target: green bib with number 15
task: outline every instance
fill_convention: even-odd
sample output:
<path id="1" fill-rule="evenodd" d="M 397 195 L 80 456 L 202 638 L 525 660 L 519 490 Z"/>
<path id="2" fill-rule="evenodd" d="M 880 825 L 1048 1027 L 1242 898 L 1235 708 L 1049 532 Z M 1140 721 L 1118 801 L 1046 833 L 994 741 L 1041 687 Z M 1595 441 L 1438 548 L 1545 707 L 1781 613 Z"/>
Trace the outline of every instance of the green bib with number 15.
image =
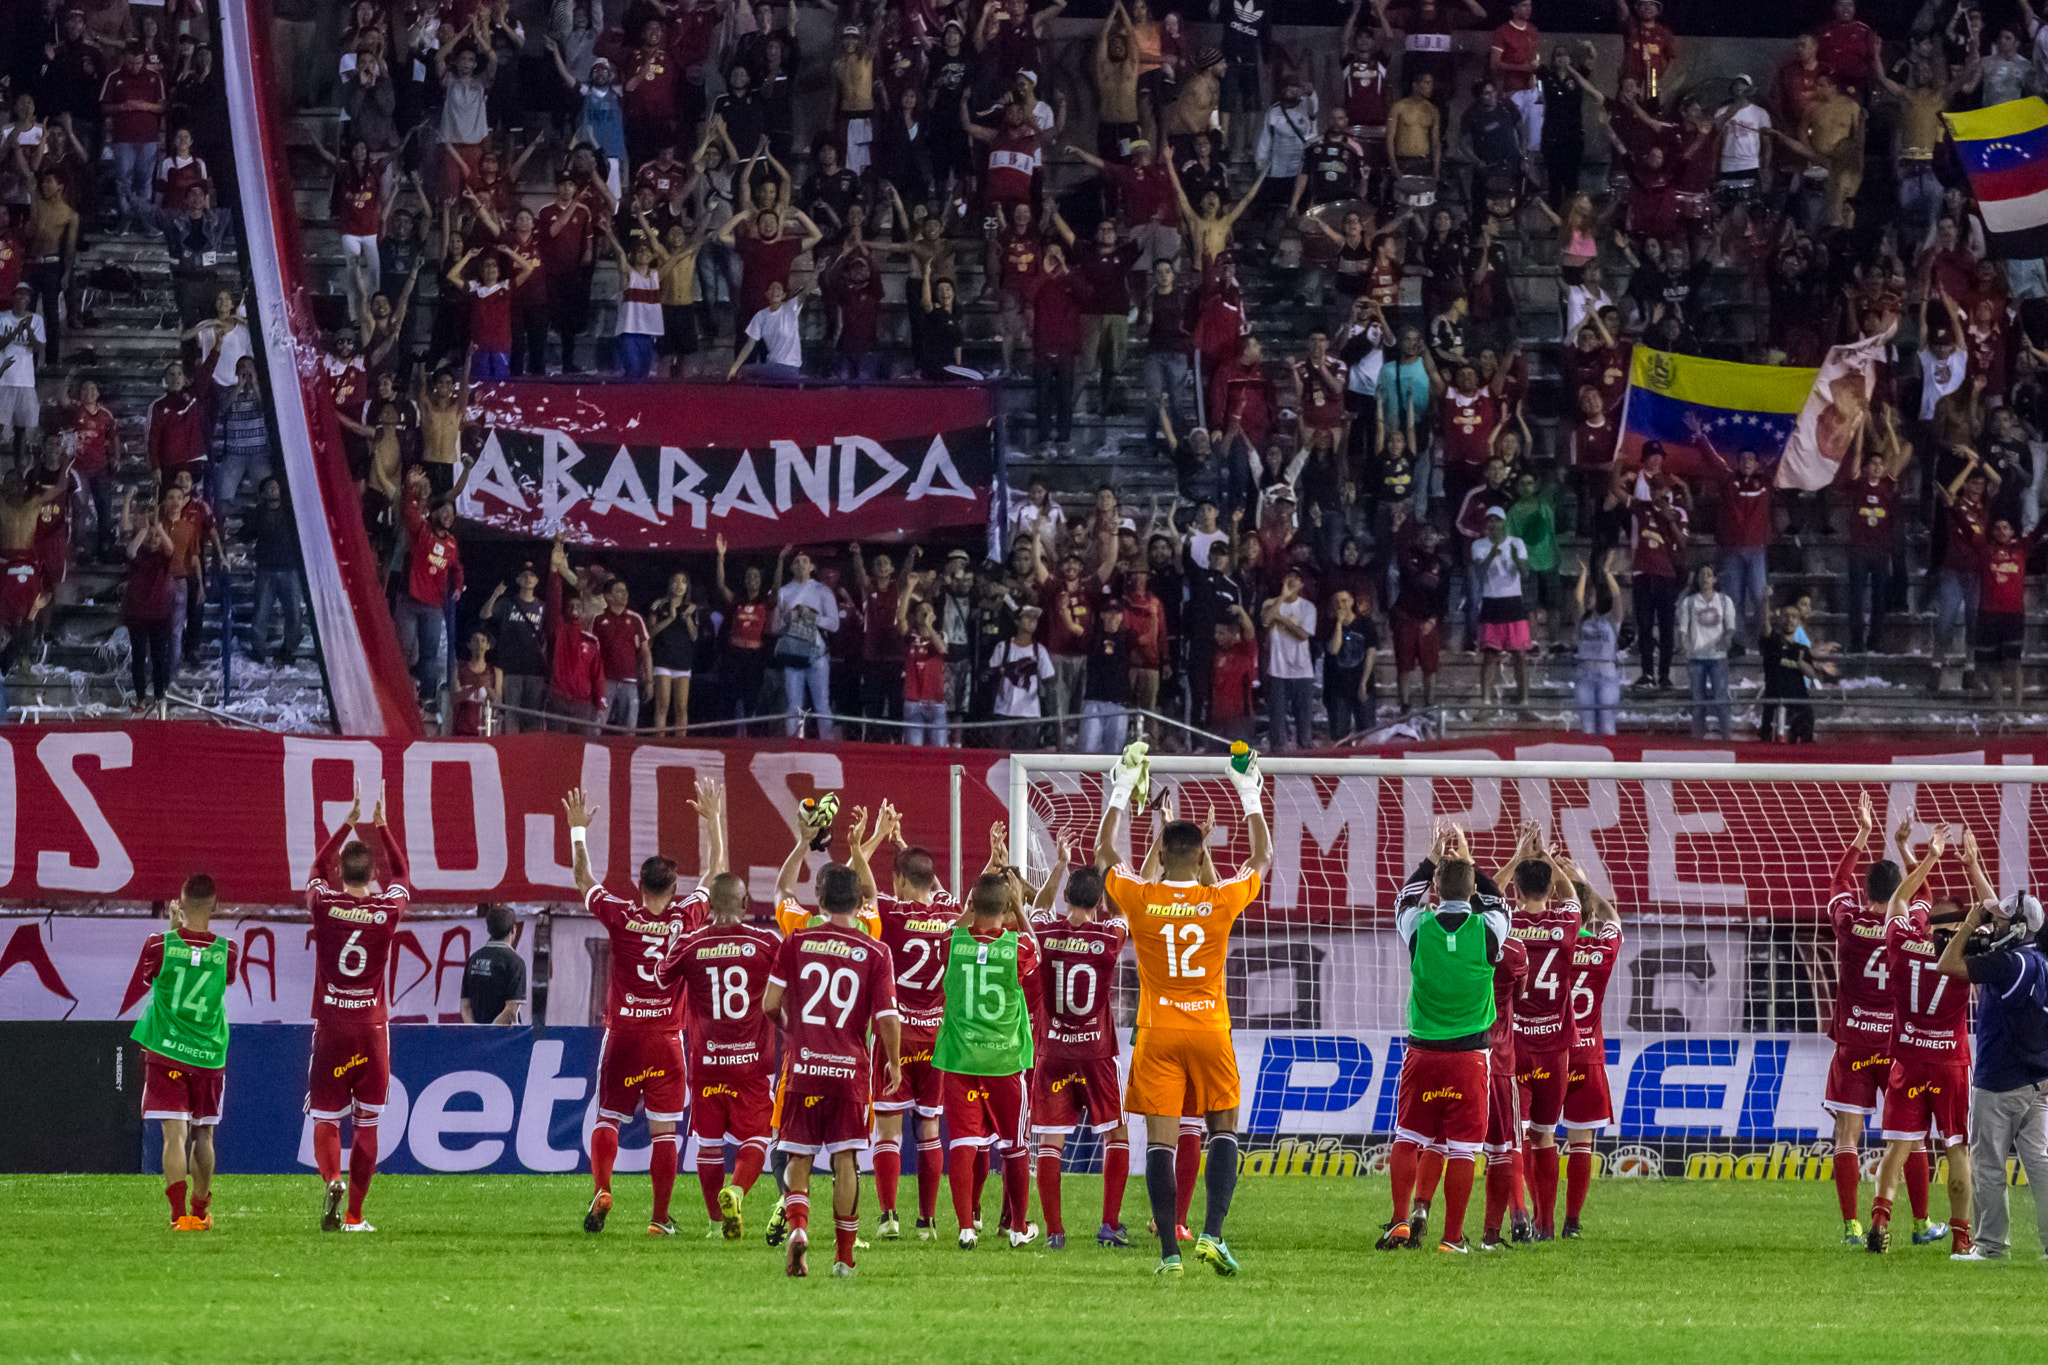
<path id="1" fill-rule="evenodd" d="M 1018 935 L 1011 931 L 988 943 L 975 938 L 966 927 L 956 925 L 951 935 L 945 972 L 945 1010 L 934 1048 L 933 1065 L 941 1071 L 972 1076 L 1006 1076 L 1021 1073 L 1033 1064 L 1034 1051 L 1027 1007 L 1020 977 Z"/>

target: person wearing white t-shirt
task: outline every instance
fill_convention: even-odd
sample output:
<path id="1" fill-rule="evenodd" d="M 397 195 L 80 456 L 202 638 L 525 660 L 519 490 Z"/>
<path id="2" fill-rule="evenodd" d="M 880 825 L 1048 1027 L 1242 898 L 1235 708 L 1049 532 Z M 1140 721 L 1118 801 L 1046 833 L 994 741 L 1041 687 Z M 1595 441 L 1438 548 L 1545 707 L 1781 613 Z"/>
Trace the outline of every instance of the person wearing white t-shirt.
<path id="1" fill-rule="evenodd" d="M 47 339 L 42 317 L 34 311 L 34 290 L 28 283 L 20 283 L 13 292 L 11 312 L 0 316 L 0 444 L 12 450 L 41 422 L 36 383 L 37 360 Z"/>
<path id="2" fill-rule="evenodd" d="M 1017 750 L 1037 750 L 1041 744 L 1042 686 L 1056 675 L 1049 652 L 1034 638 L 1043 613 L 1038 606 L 1026 606 L 1019 611 L 1013 636 L 994 648 L 985 664 L 996 685 L 994 714 L 1013 722 L 995 735 L 999 746 Z"/>
<path id="3" fill-rule="evenodd" d="M 1486 534 L 1472 544 L 1472 562 L 1481 584 L 1479 643 L 1481 652 L 1481 704 L 1493 703 L 1502 653 L 1512 656 L 1517 692 L 1517 705 L 1527 704 L 1526 654 L 1532 644 L 1523 592 L 1523 576 L 1529 564 L 1526 544 L 1518 537 L 1507 535 L 1505 509 L 1496 506 L 1486 509 Z"/>
<path id="4" fill-rule="evenodd" d="M 1269 718 L 1268 749 L 1275 751 L 1311 748 L 1315 667 L 1313 646 L 1317 620 L 1315 604 L 1302 596 L 1303 577 L 1298 569 L 1287 569 L 1279 596 L 1267 599 L 1261 606 L 1261 623 L 1268 632 L 1268 654 L 1265 679 Z"/>
<path id="5" fill-rule="evenodd" d="M 761 377 L 795 378 L 800 376 L 802 361 L 800 322 L 804 291 L 791 296 L 781 281 L 771 281 L 768 286 L 766 306 L 758 311 L 745 327 L 746 341 L 737 354 L 728 373 L 729 380 L 735 377 L 758 345 L 766 357 L 754 365 L 749 374 Z"/>
<path id="6" fill-rule="evenodd" d="M 1733 80 L 1731 101 L 1716 113 L 1715 122 L 1721 133 L 1721 148 L 1719 166 L 1719 187 L 1723 194 L 1747 198 L 1753 197 L 1769 174 L 1770 141 L 1762 135 L 1773 126 L 1769 112 L 1753 100 L 1754 84 L 1748 75 L 1738 75 Z"/>

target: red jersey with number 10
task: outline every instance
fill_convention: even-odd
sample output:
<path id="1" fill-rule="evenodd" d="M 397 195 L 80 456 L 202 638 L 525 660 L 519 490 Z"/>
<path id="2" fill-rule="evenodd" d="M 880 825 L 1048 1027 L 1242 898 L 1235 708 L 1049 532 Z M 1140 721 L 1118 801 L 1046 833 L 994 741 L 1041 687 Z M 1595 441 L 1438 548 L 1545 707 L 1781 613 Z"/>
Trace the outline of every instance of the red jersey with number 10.
<path id="1" fill-rule="evenodd" d="M 391 943 L 410 903 L 403 858 L 386 828 L 377 829 L 390 874 L 382 890 L 363 896 L 351 895 L 340 883 L 337 856 L 352 832 L 346 825 L 334 833 L 317 856 L 306 893 L 315 957 L 315 981 L 311 1012 L 315 1021 L 336 1020 L 381 1023 L 387 1021 L 386 977 Z"/>
<path id="2" fill-rule="evenodd" d="M 774 1026 L 762 1011 L 762 1001 L 781 937 L 765 927 L 742 922 L 730 925 L 708 924 L 675 940 L 657 972 L 659 987 L 682 992 L 693 1050 L 693 1073 L 700 1078 L 753 1079 L 774 1074 Z"/>
<path id="3" fill-rule="evenodd" d="M 1916 1057 L 1936 1062 L 1968 1064 L 1970 1057 L 1967 1041 L 1969 994 L 1968 981 L 1944 975 L 1936 968 L 1940 953 L 1923 914 L 1890 922 L 1886 932 L 1885 959 L 1895 1014 L 1891 1040 L 1893 1058 Z"/>
<path id="4" fill-rule="evenodd" d="M 789 1093 L 844 1098 L 866 1103 L 872 1099 L 869 1028 L 874 1019 L 898 1016 L 893 961 L 888 946 L 856 930 L 829 924 L 798 930 L 783 940 L 769 981 L 783 989 L 784 1051 Z"/>
<path id="5" fill-rule="evenodd" d="M 1610 922 L 1586 927 L 1575 941 L 1570 999 L 1577 1034 L 1576 1047 L 1600 1052 L 1604 1056 L 1604 1001 L 1611 975 L 1620 955 L 1623 939 L 1619 924 Z"/>
<path id="6" fill-rule="evenodd" d="M 665 983 L 661 968 L 676 939 L 701 927 L 708 913 L 708 894 L 701 888 L 685 896 L 673 898 L 656 914 L 637 899 L 628 901 L 610 893 L 601 885 L 593 885 L 585 897 L 586 908 L 608 932 L 610 963 L 606 1027 L 616 1030 L 674 1032 L 681 1030 L 680 993 L 672 977 Z"/>
<path id="7" fill-rule="evenodd" d="M 1053 911 L 1036 918 L 1043 1001 L 1040 1062 L 1114 1059 L 1117 1051 L 1112 1003 L 1118 963 L 1128 932 L 1121 919 L 1098 920 L 1075 925 L 1064 912 Z"/>
<path id="8" fill-rule="evenodd" d="M 880 918 L 880 939 L 888 946 L 895 971 L 894 988 L 902 1024 L 905 1029 L 937 1031 L 945 1013 L 944 972 L 952 930 L 960 914 L 960 908 L 949 892 L 938 891 L 930 904 L 901 900 L 889 895 L 877 895 L 877 912 Z"/>
<path id="9" fill-rule="evenodd" d="M 1569 1000 L 1575 942 L 1582 912 L 1576 899 L 1547 902 L 1539 913 L 1518 907 L 1512 917 L 1511 935 L 1522 943 L 1527 952 L 1529 971 L 1514 1007 L 1516 1035 L 1531 1051 L 1564 1052 L 1577 1043 L 1578 1036 Z"/>

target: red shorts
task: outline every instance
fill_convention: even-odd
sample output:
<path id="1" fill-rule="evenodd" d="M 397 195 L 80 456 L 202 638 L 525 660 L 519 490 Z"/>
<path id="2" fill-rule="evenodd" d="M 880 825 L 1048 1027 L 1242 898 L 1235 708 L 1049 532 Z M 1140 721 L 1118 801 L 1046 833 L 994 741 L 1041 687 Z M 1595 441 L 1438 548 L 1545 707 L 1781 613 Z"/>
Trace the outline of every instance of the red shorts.
<path id="1" fill-rule="evenodd" d="M 1567 1087 L 1562 1112 L 1563 1126 L 1569 1130 L 1601 1129 L 1614 1122 L 1604 1045 L 1571 1051 L 1568 1055 Z"/>
<path id="2" fill-rule="evenodd" d="M 1440 627 L 1434 620 L 1419 621 L 1396 612 L 1392 614 L 1395 656 L 1398 671 L 1404 673 L 1419 669 L 1426 674 L 1434 674 L 1440 670 Z"/>
<path id="3" fill-rule="evenodd" d="M 813 1157 L 829 1157 L 841 1151 L 856 1151 L 868 1145 L 871 1125 L 870 1105 L 854 1098 L 792 1093 L 784 1096 L 777 1146 L 788 1153 Z"/>
<path id="4" fill-rule="evenodd" d="M 1487 1125 L 1485 1148 L 1489 1155 L 1504 1156 L 1517 1148 L 1520 1133 L 1518 1096 L 1513 1069 L 1494 1065 L 1490 1058 Z"/>
<path id="5" fill-rule="evenodd" d="M 694 1088 L 690 1110 L 690 1132 L 703 1143 L 736 1142 L 766 1138 L 770 1135 L 772 1101 L 770 1077 L 763 1075 L 705 1081 Z"/>
<path id="6" fill-rule="evenodd" d="M 1561 1120 L 1569 1073 L 1569 1054 L 1565 1051 L 1534 1051 L 1518 1044 L 1517 1082 L 1520 1094 L 1522 1116 L 1535 1130 L 1553 1131 Z"/>
<path id="7" fill-rule="evenodd" d="M 932 1064 L 936 1030 L 903 1028 L 897 1058 L 902 1074 L 901 1083 L 877 1097 L 874 1107 L 877 1112 L 904 1112 L 914 1108 L 921 1118 L 937 1118 L 941 1111 L 942 1075 Z M 872 1069 L 878 1085 L 883 1074 L 884 1055 L 878 1038 L 875 1047 Z"/>
<path id="8" fill-rule="evenodd" d="M 1116 1057 L 1112 1056 L 1093 1060 L 1040 1060 L 1032 1074 L 1031 1108 L 1032 1130 L 1039 1133 L 1070 1133 L 1084 1125 L 1099 1134 L 1124 1124 L 1123 1096 Z"/>
<path id="9" fill-rule="evenodd" d="M 1396 1139 L 1443 1147 L 1453 1156 L 1475 1156 L 1488 1135 L 1489 1056 L 1485 1050 L 1441 1051 L 1411 1047 L 1404 1054 L 1399 1081 L 1396 1116 Z"/>
<path id="10" fill-rule="evenodd" d="M 44 578 L 36 556 L 32 553 L 16 553 L 0 557 L 0 626 L 15 626 L 33 617 L 36 602 L 43 589 Z"/>
<path id="11" fill-rule="evenodd" d="M 145 1067 L 142 1114 L 145 1120 L 184 1119 L 197 1126 L 218 1124 L 224 1089 L 224 1068 L 213 1069 L 193 1067 L 144 1049 L 142 1054 Z"/>
<path id="12" fill-rule="evenodd" d="M 356 1123 L 365 1126 L 375 1125 L 387 1099 L 390 1077 L 388 1026 L 383 1023 L 316 1020 L 313 1037 L 306 1112 L 317 1120 L 338 1120 L 352 1113 Z"/>
<path id="13" fill-rule="evenodd" d="M 1869 1116 L 1877 1112 L 1879 1092 L 1886 1084 L 1891 1068 L 1888 1043 L 1849 1041 L 1836 1043 L 1826 1081 L 1822 1108 L 1831 1113 Z"/>
<path id="14" fill-rule="evenodd" d="M 983 1146 L 997 1144 L 1007 1151 L 1023 1146 L 1026 1131 L 1027 1095 L 1024 1073 L 997 1077 L 973 1076 L 942 1072 L 942 1107 L 950 1145 Z"/>
<path id="15" fill-rule="evenodd" d="M 1892 1061 L 1885 1093 L 1882 1119 L 1883 1137 L 1887 1140 L 1917 1141 L 1934 1133 L 1951 1146 L 1968 1142 L 1969 1064 L 1936 1062 L 1914 1057 L 1901 1057 Z"/>
<path id="16" fill-rule="evenodd" d="M 682 1037 L 678 1032 L 605 1030 L 599 1062 L 598 1114 L 622 1124 L 630 1121 L 638 1109 L 644 1106 L 649 1121 L 681 1122 L 688 1105 L 688 1082 Z"/>

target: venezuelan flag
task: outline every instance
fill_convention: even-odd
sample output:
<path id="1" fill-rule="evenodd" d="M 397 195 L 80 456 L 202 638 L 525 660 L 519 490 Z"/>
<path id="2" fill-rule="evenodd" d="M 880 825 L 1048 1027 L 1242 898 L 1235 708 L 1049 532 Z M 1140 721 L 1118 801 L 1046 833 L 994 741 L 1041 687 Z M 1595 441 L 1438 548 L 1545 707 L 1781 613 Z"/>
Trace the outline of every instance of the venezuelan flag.
<path id="1" fill-rule="evenodd" d="M 1731 461 L 1743 448 L 1752 450 L 1766 462 L 1781 455 L 1817 377 L 1816 369 L 1749 365 L 1639 348 L 1634 353 L 1621 427 L 1621 453 L 1632 462 L 1640 461 L 1645 447 L 1653 441 L 1663 446 L 1670 471 L 1691 477 L 1711 467 L 1694 429 L 1703 428 L 1716 451 Z"/>
<path id="2" fill-rule="evenodd" d="M 2048 103 L 2035 96 L 1973 111 L 1944 115 L 1956 152 L 1966 172 L 1990 239 L 1987 244 L 1994 255 L 2017 258 L 2048 255 Z"/>

